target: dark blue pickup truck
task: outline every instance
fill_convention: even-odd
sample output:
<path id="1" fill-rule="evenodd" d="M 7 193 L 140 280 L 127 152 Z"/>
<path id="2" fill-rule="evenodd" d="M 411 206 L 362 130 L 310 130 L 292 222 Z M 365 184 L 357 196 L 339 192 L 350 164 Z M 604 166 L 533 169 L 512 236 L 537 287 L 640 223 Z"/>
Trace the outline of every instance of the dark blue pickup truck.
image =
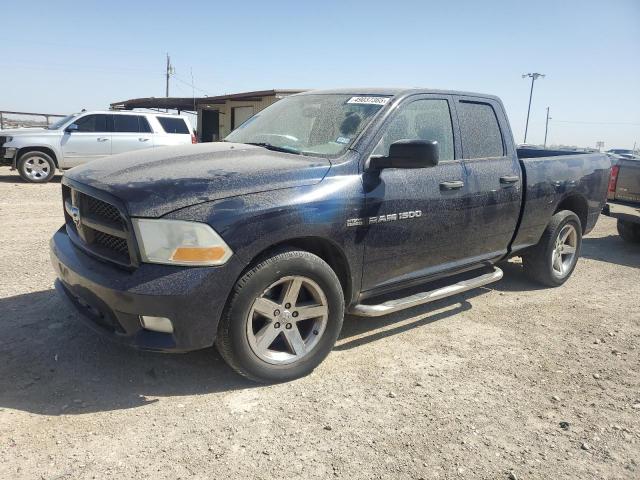
<path id="1" fill-rule="evenodd" d="M 369 317 L 387 314 L 497 281 L 503 276 L 496 263 L 513 255 L 521 256 L 526 273 L 547 286 L 559 286 L 570 277 L 579 256 L 582 236 L 593 228 L 606 199 L 610 162 L 605 155 L 529 150 L 517 151 L 501 101 L 492 95 L 420 89 L 360 89 L 314 91 L 287 97 L 252 117 L 220 143 L 165 148 L 120 155 L 72 169 L 63 177 L 62 190 L 66 223 L 51 239 L 51 259 L 58 276 L 57 287 L 96 329 L 135 347 L 160 351 L 187 351 L 216 345 L 225 360 L 238 372 L 255 381 L 286 381 L 309 373 L 328 355 L 339 335 L 345 313 Z"/>

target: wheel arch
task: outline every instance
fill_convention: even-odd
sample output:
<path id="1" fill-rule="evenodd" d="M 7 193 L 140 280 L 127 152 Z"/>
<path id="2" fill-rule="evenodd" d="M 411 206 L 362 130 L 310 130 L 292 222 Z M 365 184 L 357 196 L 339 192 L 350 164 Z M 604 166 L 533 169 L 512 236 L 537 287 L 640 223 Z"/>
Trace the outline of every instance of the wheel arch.
<path id="1" fill-rule="evenodd" d="M 60 168 L 57 156 L 55 152 L 50 147 L 40 146 L 30 146 L 26 147 L 23 147 L 18 150 L 16 158 L 18 162 L 22 156 L 27 153 L 34 152 L 41 152 L 46 154 L 50 156 L 53 160 L 56 168 Z"/>
<path id="2" fill-rule="evenodd" d="M 307 237 L 300 237 L 283 240 L 270 246 L 265 248 L 253 256 L 248 265 L 251 266 L 256 264 L 261 259 L 266 257 L 279 250 L 290 248 L 303 250 L 318 256 L 328 264 L 336 274 L 340 282 L 344 295 L 345 301 L 348 305 L 351 300 L 353 292 L 353 281 L 347 257 L 342 249 L 332 241 L 322 237 L 317 237 L 309 236 Z"/>
<path id="3" fill-rule="evenodd" d="M 588 214 L 588 203 L 585 197 L 579 194 L 575 193 L 564 197 L 559 203 L 554 211 L 554 215 L 562 210 L 569 210 L 576 214 L 580 220 L 583 235 L 587 228 Z"/>

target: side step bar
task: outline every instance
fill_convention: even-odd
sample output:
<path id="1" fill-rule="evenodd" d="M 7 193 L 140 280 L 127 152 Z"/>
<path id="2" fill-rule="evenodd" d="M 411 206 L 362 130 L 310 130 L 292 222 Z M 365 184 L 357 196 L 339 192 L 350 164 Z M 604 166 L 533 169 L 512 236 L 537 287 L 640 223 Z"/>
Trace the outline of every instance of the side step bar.
<path id="1" fill-rule="evenodd" d="M 464 280 L 451 285 L 430 291 L 417 293 L 407 297 L 391 300 L 377 305 L 357 304 L 351 308 L 350 313 L 354 315 L 369 317 L 375 317 L 385 315 L 457 294 L 500 280 L 503 276 L 503 272 L 499 267 L 494 267 L 494 271 L 468 280 Z"/>

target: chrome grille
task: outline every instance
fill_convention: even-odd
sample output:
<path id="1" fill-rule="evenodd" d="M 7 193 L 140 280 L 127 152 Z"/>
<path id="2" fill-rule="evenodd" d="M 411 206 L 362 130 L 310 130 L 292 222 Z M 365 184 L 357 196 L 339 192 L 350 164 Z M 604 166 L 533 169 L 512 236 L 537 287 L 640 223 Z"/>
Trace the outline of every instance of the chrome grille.
<path id="1" fill-rule="evenodd" d="M 90 195 L 63 184 L 63 197 L 67 232 L 75 243 L 84 250 L 102 259 L 116 263 L 123 266 L 133 266 L 133 257 L 131 252 L 130 233 L 126 217 L 116 206 Z"/>

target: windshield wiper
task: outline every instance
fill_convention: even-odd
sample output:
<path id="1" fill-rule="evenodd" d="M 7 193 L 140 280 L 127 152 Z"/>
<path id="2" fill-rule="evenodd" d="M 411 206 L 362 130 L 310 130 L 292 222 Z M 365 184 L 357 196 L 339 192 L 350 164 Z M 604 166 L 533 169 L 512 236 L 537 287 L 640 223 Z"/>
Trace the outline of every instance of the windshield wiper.
<path id="1" fill-rule="evenodd" d="M 259 146 L 265 148 L 269 150 L 287 153 L 295 154 L 300 155 L 301 153 L 300 151 L 290 147 L 281 146 L 277 146 L 266 142 L 244 142 L 245 144 Z"/>

